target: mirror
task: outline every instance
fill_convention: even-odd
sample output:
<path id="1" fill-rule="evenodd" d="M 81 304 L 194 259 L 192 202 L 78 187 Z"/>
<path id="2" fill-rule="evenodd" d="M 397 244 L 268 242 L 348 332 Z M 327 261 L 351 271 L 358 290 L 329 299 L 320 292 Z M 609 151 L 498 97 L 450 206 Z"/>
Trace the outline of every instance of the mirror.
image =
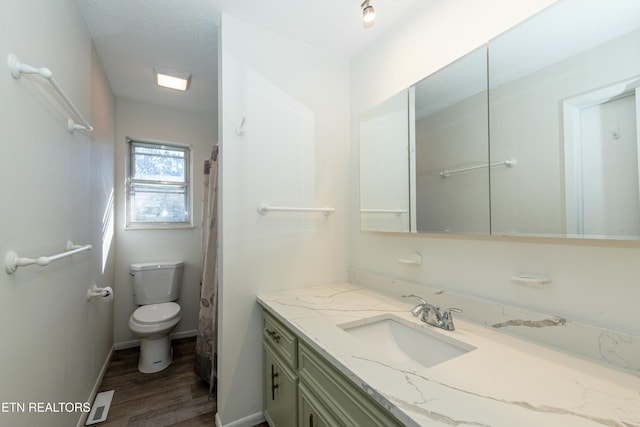
<path id="1" fill-rule="evenodd" d="M 489 207 L 487 93 L 487 50 L 483 46 L 417 83 L 411 89 L 414 110 L 411 135 L 415 137 L 415 199 L 414 208 L 415 224 L 412 230 L 419 232 L 471 234 L 490 234 Z"/>
<path id="2" fill-rule="evenodd" d="M 360 120 L 360 207 L 361 229 L 367 231 L 410 232 L 409 199 L 409 114 L 408 91 L 404 90 L 384 102 L 361 115 Z"/>
<path id="3" fill-rule="evenodd" d="M 489 42 L 489 104 L 491 162 L 510 158 L 517 159 L 517 168 L 491 167 L 491 232 L 495 235 L 541 236 L 619 239 L 640 239 L 640 204 L 637 125 L 638 115 L 636 89 L 640 84 L 640 9 L 636 1 L 616 0 L 604 2 L 586 2 L 579 0 L 562 0 Z"/>
<path id="4" fill-rule="evenodd" d="M 489 42 L 487 59 L 482 47 L 390 99 L 386 114 L 382 103 L 376 124 L 361 123 L 361 201 L 362 230 L 612 239 L 640 239 L 640 141 L 637 130 L 640 119 L 640 54 L 640 10 L 637 0 L 609 0 L 605 2 L 585 2 L 581 0 L 561 0 Z M 394 107 L 396 123 L 394 130 L 384 127 Z M 409 213 L 365 213 L 369 209 Z M 375 108 L 361 117 L 375 117 Z M 407 128 L 398 122 L 407 117 Z M 375 139 L 373 150 L 366 139 Z M 398 165 L 405 158 L 409 166 Z M 408 143 L 400 141 L 406 133 Z"/>

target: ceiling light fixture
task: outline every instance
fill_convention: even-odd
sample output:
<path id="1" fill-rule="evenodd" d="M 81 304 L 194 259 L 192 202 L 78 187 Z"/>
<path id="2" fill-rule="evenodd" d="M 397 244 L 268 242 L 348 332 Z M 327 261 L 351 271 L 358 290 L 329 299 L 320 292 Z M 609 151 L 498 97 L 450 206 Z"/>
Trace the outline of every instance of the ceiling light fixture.
<path id="1" fill-rule="evenodd" d="M 363 16 L 362 15 L 363 22 L 365 26 L 372 26 L 375 20 L 375 11 L 374 7 L 370 4 L 370 0 L 364 0 L 362 4 L 361 5 Z"/>
<path id="2" fill-rule="evenodd" d="M 154 73 L 156 78 L 156 82 L 159 86 L 181 91 L 186 91 L 190 85 L 191 75 L 192 74 L 175 70 L 154 66 Z"/>

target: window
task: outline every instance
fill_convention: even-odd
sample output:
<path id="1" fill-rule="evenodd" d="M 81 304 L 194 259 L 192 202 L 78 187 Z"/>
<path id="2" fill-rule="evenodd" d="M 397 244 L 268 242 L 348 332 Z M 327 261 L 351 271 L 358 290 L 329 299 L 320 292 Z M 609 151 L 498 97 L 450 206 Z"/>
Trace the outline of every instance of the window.
<path id="1" fill-rule="evenodd" d="M 139 227 L 182 227 L 191 225 L 190 168 L 190 147 L 173 144 L 135 141 L 129 140 L 129 154 L 127 216 L 127 226 L 132 228 Z"/>

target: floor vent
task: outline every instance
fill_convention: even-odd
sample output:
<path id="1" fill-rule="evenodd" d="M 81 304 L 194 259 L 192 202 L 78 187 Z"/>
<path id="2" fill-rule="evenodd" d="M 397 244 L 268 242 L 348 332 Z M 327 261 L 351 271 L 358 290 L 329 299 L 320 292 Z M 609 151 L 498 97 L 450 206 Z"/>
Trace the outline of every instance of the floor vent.
<path id="1" fill-rule="evenodd" d="M 105 421 L 106 420 L 111 403 L 114 393 L 114 389 L 109 391 L 103 392 L 98 393 L 94 401 L 91 412 L 90 412 L 85 425 L 90 425 Z"/>

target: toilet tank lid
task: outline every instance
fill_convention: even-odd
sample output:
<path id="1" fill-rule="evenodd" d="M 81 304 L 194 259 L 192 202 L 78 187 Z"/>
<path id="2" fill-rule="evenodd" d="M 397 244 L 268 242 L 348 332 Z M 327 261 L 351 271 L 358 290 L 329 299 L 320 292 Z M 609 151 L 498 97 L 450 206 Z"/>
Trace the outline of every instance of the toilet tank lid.
<path id="1" fill-rule="evenodd" d="M 131 271 L 153 270 L 156 269 L 167 269 L 180 267 L 184 265 L 183 261 L 160 261 L 158 262 L 153 262 L 135 263 L 130 266 Z"/>

